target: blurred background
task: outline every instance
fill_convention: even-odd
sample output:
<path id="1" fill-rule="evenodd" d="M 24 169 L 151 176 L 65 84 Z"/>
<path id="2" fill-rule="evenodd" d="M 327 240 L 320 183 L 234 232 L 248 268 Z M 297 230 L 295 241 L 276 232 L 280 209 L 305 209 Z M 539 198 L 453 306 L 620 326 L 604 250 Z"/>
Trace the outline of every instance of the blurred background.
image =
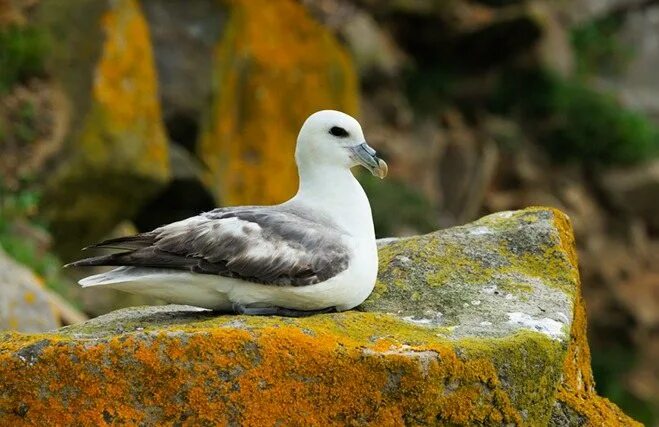
<path id="1" fill-rule="evenodd" d="M 659 0 L 239 0 L 0 0 L 0 315 L 0 330 L 41 331 L 129 305 L 156 302 L 110 291 L 81 292 L 75 284 L 75 272 L 63 272 L 60 265 L 79 256 L 79 249 L 100 239 L 142 231 L 222 205 L 280 203 L 296 192 L 297 180 L 292 154 L 298 129 L 308 114 L 320 109 L 339 109 L 358 116 L 369 141 L 390 164 L 390 176 L 384 181 L 360 174 L 372 202 L 378 237 L 423 233 L 468 222 L 488 213 L 534 205 L 554 206 L 568 213 L 575 228 L 588 313 L 593 365 L 599 391 L 646 425 L 659 425 L 659 46 Z"/>

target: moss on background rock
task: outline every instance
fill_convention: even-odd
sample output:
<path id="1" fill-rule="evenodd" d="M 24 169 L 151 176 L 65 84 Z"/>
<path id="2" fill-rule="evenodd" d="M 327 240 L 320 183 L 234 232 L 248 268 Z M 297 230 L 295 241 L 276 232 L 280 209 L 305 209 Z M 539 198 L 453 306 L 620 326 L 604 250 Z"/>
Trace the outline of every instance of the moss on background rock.
<path id="1" fill-rule="evenodd" d="M 574 425 L 561 422 L 569 416 L 586 425 L 630 425 L 634 423 L 607 401 L 594 395 L 571 229 L 564 215 L 554 210 L 534 209 L 494 215 L 467 226 L 394 242 L 382 242 L 380 276 L 375 294 L 357 311 L 295 319 L 275 317 L 224 316 L 183 306 L 145 307 L 118 311 L 52 334 L 34 335 L 6 334 L 0 342 L 0 374 L 6 381 L 0 392 L 0 424 L 29 423 L 149 424 L 170 423 L 268 425 L 277 423 L 375 425 L 547 425 Z"/>
<path id="2" fill-rule="evenodd" d="M 143 201 L 166 183 L 169 173 L 167 139 L 163 128 L 157 92 L 157 81 L 147 27 L 138 5 L 134 0 L 122 0 L 113 2 L 71 2 L 72 9 L 58 7 L 60 2 L 49 9 L 46 2 L 44 14 L 50 10 L 57 15 L 48 16 L 49 27 L 54 35 L 66 22 L 73 27 L 81 16 L 75 7 L 92 10 L 97 18 L 96 25 L 103 30 L 97 39 L 86 40 L 90 33 L 73 31 L 53 55 L 55 62 L 66 63 L 67 54 L 60 52 L 73 48 L 81 48 L 81 59 L 69 73 L 80 76 L 80 80 L 62 77 L 62 84 L 70 96 L 74 107 L 83 109 L 75 112 L 68 144 L 69 154 L 65 156 L 57 172 L 48 181 L 44 197 L 43 208 L 52 225 L 57 251 L 67 259 L 77 252 L 82 243 L 88 243 L 102 237 L 120 220 L 134 213 Z M 93 76 L 89 88 L 84 85 Z M 89 19 L 89 14 L 81 14 Z"/>
<path id="3" fill-rule="evenodd" d="M 297 174 L 293 156 L 297 133 L 308 115 L 320 109 L 338 109 L 354 115 L 357 109 L 357 86 L 356 77 L 349 57 L 330 32 L 309 17 L 303 6 L 293 1 L 235 0 L 226 2 L 230 9 L 230 18 L 217 50 L 214 101 L 198 146 L 199 157 L 205 161 L 210 171 L 208 182 L 222 204 L 268 204 L 281 202 L 292 196 L 297 188 Z"/>
<path id="4" fill-rule="evenodd" d="M 5 26 L 0 26 L 0 70 L 0 94 L 2 94 L 10 89 L 15 84 L 33 76 L 43 74 L 44 70 L 44 59 L 47 43 L 43 32 L 37 28 L 29 26 L 20 27 L 15 25 Z"/>
<path id="5" fill-rule="evenodd" d="M 596 91 L 583 82 L 575 79 L 566 79 L 544 71 L 515 71 L 511 70 L 502 77 L 500 86 L 493 103 L 494 109 L 500 112 L 517 114 L 526 121 L 526 125 L 537 137 L 539 142 L 555 160 L 560 162 L 573 161 L 588 164 L 631 164 L 641 162 L 659 156 L 659 129 L 643 114 L 623 107 L 612 95 Z"/>

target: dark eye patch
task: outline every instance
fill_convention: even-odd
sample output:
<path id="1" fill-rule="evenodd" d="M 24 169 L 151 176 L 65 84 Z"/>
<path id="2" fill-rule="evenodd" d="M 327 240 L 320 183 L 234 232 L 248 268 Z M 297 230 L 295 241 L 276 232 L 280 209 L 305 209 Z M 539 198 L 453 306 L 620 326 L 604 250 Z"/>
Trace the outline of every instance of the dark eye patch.
<path id="1" fill-rule="evenodd" d="M 334 136 L 342 138 L 347 137 L 350 135 L 348 133 L 344 128 L 335 126 L 330 129 L 329 133 Z"/>

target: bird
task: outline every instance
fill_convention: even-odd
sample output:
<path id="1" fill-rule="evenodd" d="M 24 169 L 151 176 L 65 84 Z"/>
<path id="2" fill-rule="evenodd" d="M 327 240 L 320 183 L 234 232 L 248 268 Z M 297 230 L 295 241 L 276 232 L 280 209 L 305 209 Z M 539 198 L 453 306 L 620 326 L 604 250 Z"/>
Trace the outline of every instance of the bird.
<path id="1" fill-rule="evenodd" d="M 359 164 L 381 179 L 387 175 L 388 166 L 367 143 L 359 122 L 348 114 L 333 110 L 323 110 L 311 114 L 302 125 L 297 138 L 295 157 L 299 178 L 299 188 L 292 198 L 278 205 L 221 207 L 135 235 L 106 240 L 88 247 L 119 250 L 115 253 L 86 258 L 70 263 L 66 267 L 113 266 L 111 271 L 85 277 L 78 282 L 84 288 L 103 287 L 156 297 L 171 303 L 189 305 L 219 311 L 250 315 L 273 315 L 296 317 L 349 310 L 361 304 L 372 292 L 377 278 L 378 256 L 371 207 L 366 194 L 351 169 Z"/>

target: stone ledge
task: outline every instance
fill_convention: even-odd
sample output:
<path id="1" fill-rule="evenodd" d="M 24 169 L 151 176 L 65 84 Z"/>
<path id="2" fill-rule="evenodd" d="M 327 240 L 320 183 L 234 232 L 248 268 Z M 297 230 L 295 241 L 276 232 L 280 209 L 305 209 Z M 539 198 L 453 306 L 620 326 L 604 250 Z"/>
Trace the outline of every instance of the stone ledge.
<path id="1" fill-rule="evenodd" d="M 0 424 L 142 423 L 263 425 L 282 424 L 326 425 L 330 424 L 381 425 L 423 424 L 438 425 L 568 425 L 635 424 L 618 409 L 594 392 L 572 235 L 566 217 L 558 211 L 538 208 L 492 215 L 472 224 L 422 236 L 385 242 L 380 248 L 380 276 L 374 294 L 356 311 L 298 319 L 220 315 L 183 306 L 127 308 L 51 334 L 33 335 L 6 334 L 0 342 L 0 374 L 6 381 L 0 392 Z"/>

